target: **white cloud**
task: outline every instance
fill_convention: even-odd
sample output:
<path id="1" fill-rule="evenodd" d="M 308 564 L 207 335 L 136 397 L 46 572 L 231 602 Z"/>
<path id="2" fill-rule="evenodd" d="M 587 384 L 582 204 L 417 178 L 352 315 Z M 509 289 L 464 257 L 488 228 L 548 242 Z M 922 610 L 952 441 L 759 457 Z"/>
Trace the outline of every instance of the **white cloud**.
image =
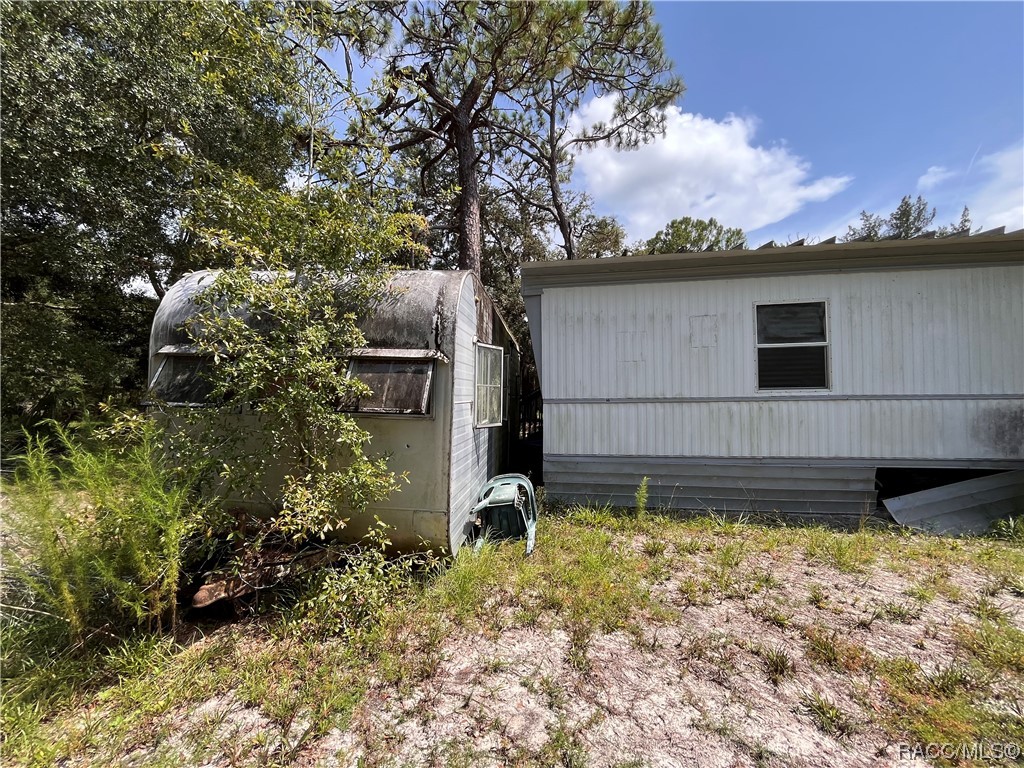
<path id="1" fill-rule="evenodd" d="M 942 166 L 930 166 L 924 174 L 920 176 L 917 182 L 917 190 L 923 192 L 929 191 L 948 179 L 956 175 L 956 172 L 949 170 Z"/>
<path id="2" fill-rule="evenodd" d="M 981 157 L 975 164 L 976 169 L 988 176 L 988 180 L 970 195 L 969 204 L 973 225 L 988 229 L 1004 225 L 1008 231 L 1024 228 L 1024 144 L 1017 144 L 998 152 Z"/>
<path id="3" fill-rule="evenodd" d="M 807 203 L 825 201 L 841 191 L 851 182 L 851 176 L 810 178 L 810 164 L 783 146 L 764 147 L 753 144 L 757 120 L 730 115 L 721 122 L 670 106 L 667 116 L 666 136 L 632 151 L 618 152 L 606 146 L 583 151 L 576 158 L 576 182 L 594 198 L 598 210 L 616 215 L 632 238 L 649 238 L 669 221 L 687 215 L 699 218 L 714 217 L 725 225 L 751 231 L 782 220 L 800 210 Z M 613 96 L 592 99 L 570 123 L 575 130 L 611 116 Z"/>

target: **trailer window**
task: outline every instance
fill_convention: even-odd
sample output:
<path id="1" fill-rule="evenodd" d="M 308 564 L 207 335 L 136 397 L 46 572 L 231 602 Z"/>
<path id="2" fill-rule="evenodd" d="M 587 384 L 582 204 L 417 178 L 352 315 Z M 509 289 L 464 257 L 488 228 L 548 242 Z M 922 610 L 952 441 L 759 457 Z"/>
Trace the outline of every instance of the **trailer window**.
<path id="1" fill-rule="evenodd" d="M 150 389 L 153 397 L 169 404 L 183 404 L 196 405 L 210 402 L 212 389 L 211 377 L 213 364 L 212 356 L 203 355 L 165 354 L 150 385 Z"/>
<path id="2" fill-rule="evenodd" d="M 829 389 L 829 346 L 826 302 L 812 302 L 756 305 L 757 385 L 758 390 Z"/>
<path id="3" fill-rule="evenodd" d="M 430 411 L 430 392 L 434 360 L 421 360 L 356 358 L 351 360 L 348 374 L 371 387 L 372 394 L 358 399 L 354 406 L 344 409 L 356 412 L 413 415 L 428 415 Z"/>
<path id="4" fill-rule="evenodd" d="M 476 361 L 475 426 L 480 427 L 501 426 L 503 419 L 503 348 L 478 343 Z"/>

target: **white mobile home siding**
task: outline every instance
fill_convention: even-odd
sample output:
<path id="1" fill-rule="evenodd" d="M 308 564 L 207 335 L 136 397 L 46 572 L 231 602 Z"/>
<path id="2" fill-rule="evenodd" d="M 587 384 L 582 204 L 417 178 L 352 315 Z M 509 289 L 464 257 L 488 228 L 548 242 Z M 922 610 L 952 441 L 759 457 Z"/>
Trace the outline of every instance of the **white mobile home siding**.
<path id="1" fill-rule="evenodd" d="M 544 406 L 544 472 L 549 494 L 572 498 L 589 497 L 627 504 L 640 476 L 650 476 L 656 501 L 674 506 L 761 506 L 799 512 L 832 511 L 863 513 L 874 504 L 874 467 L 927 465 L 1012 467 L 1024 464 L 1024 262 L 991 265 L 735 277 L 644 281 L 628 277 L 602 284 L 567 285 L 571 278 L 534 288 L 523 278 L 532 323 L 540 327 L 540 367 Z M 756 303 L 827 302 L 830 379 L 829 390 L 757 391 L 754 307 Z"/>
<path id="2" fill-rule="evenodd" d="M 542 295 L 545 332 L 542 366 L 547 450 L 553 454 L 603 454 L 665 456 L 970 459 L 1021 456 L 1021 446 L 1003 443 L 997 422 L 1020 414 L 1024 373 L 1024 305 L 1020 266 L 833 275 L 814 275 L 552 289 Z M 831 389 L 826 391 L 757 392 L 754 303 L 827 301 L 830 339 Z M 696 338 L 709 325 L 718 331 Z"/>

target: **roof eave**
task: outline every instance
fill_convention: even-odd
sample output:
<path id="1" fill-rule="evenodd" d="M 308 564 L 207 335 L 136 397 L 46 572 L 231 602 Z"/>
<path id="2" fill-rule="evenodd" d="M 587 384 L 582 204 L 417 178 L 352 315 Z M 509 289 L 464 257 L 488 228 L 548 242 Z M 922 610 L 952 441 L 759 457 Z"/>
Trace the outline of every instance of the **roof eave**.
<path id="1" fill-rule="evenodd" d="M 1008 234 L 953 238 L 946 240 L 924 239 L 813 245 L 765 249 L 676 254 L 664 254 L 569 261 L 532 262 L 522 265 L 523 295 L 535 294 L 546 287 L 567 287 L 597 284 L 690 280 L 812 273 L 920 269 L 1024 263 L 1024 229 Z"/>

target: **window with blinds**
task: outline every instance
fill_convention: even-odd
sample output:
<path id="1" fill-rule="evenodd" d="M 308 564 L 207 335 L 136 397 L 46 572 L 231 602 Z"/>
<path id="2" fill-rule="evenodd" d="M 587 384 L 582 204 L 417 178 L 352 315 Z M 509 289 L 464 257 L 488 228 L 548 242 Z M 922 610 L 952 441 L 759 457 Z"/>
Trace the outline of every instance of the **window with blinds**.
<path id="1" fill-rule="evenodd" d="M 757 390 L 830 389 L 828 321 L 826 301 L 756 305 Z"/>

